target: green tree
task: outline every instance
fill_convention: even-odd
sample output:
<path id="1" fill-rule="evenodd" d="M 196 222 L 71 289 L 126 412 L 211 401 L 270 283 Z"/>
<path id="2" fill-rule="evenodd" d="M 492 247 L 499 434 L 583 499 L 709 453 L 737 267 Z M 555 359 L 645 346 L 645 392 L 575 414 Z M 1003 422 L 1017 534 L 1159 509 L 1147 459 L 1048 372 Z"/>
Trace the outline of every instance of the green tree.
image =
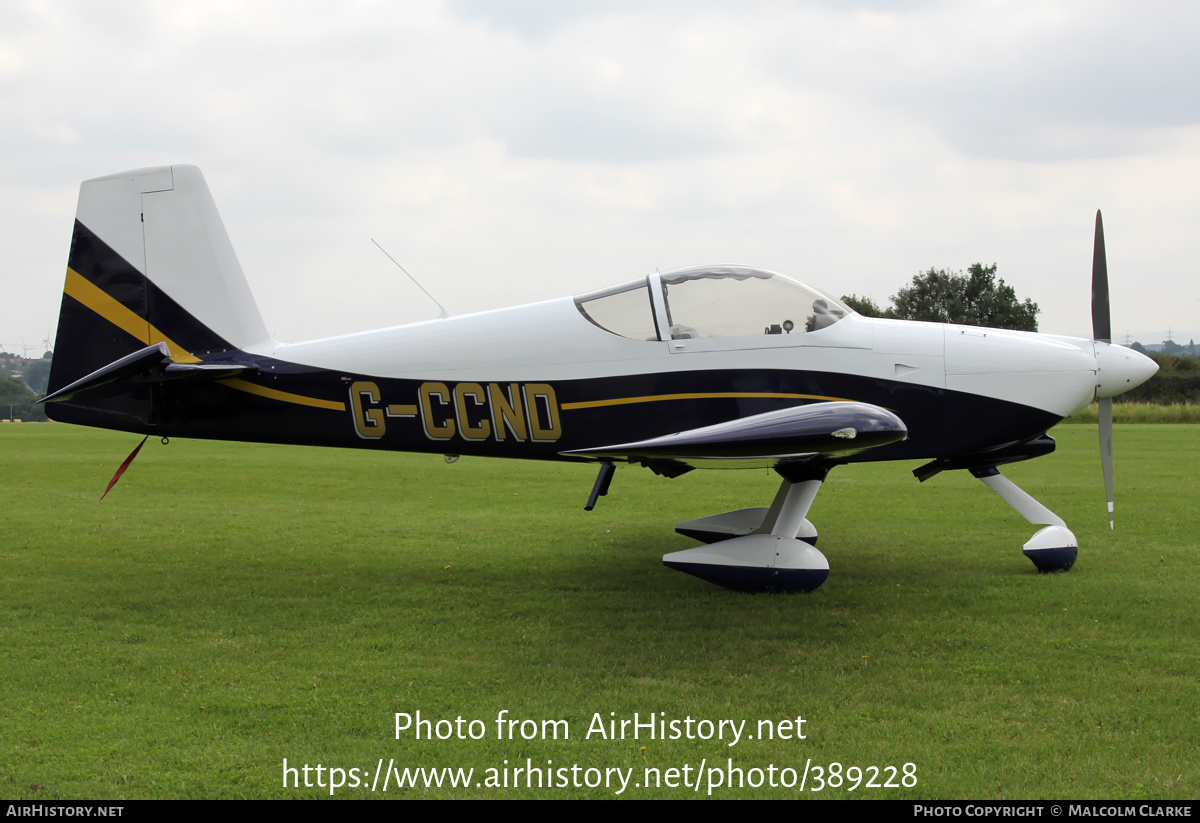
<path id="1" fill-rule="evenodd" d="M 47 419 L 42 405 L 36 403 L 37 396 L 20 379 L 11 377 L 0 378 L 0 418 L 5 419 L 13 418 L 25 421 L 43 421 Z"/>
<path id="2" fill-rule="evenodd" d="M 46 394 L 51 364 L 50 359 L 27 360 L 21 370 L 24 381 L 32 390 L 40 396 Z"/>
<path id="3" fill-rule="evenodd" d="M 869 298 L 843 294 L 842 301 L 859 313 L 868 316 L 992 327 L 1031 331 L 1037 331 L 1038 305 L 1027 298 L 1023 302 L 1016 297 L 1015 290 L 1002 279 L 996 280 L 997 265 L 986 266 L 977 262 L 968 268 L 966 273 L 934 268 L 914 276 L 910 284 L 891 297 L 892 305 L 885 310 Z"/>
<path id="4" fill-rule="evenodd" d="M 849 306 L 855 311 L 860 314 L 869 317 L 895 317 L 891 309 L 884 310 L 880 307 L 870 298 L 865 296 L 861 297 L 855 294 L 853 295 L 843 295 L 841 298 L 842 302 Z"/>
<path id="5" fill-rule="evenodd" d="M 969 267 L 966 273 L 932 268 L 928 271 L 914 276 L 911 284 L 892 297 L 894 316 L 902 319 L 938 322 L 1032 331 L 1037 331 L 1038 305 L 1027 298 L 1023 302 L 1015 295 L 1015 290 L 1002 279 L 996 280 L 997 265 L 986 266 L 976 263 Z"/>

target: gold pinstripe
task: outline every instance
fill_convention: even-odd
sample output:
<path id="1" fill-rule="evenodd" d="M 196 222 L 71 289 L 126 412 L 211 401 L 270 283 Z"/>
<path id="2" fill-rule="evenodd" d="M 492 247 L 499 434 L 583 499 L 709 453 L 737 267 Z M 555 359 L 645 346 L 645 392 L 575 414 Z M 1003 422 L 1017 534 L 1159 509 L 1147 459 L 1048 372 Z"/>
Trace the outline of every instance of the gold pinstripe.
<path id="1" fill-rule="evenodd" d="M 64 293 L 148 346 L 163 341 L 170 347 L 172 360 L 182 363 L 196 363 L 200 360 L 138 315 L 68 266 Z M 313 398 L 269 388 L 237 378 L 216 381 L 234 389 L 283 402 L 345 412 L 345 403 Z"/>
<path id="2" fill-rule="evenodd" d="M 630 404 L 677 400 L 743 398 L 806 399 L 825 401 L 846 401 L 848 398 L 806 394 L 758 392 L 714 392 L 712 393 L 687 393 L 617 398 L 602 400 L 564 403 L 560 406 L 564 410 L 572 410 Z"/>
<path id="3" fill-rule="evenodd" d="M 286 392 L 266 387 L 237 378 L 229 378 L 216 381 L 222 384 L 238 390 L 264 397 L 290 403 L 339 411 L 346 411 L 345 403 L 336 401 L 329 401 Z"/>
<path id="4" fill-rule="evenodd" d="M 171 350 L 173 361 L 184 363 L 195 363 L 201 361 L 149 323 L 72 269 L 68 267 L 64 292 L 71 297 L 148 346 L 158 342 L 166 342 Z"/>

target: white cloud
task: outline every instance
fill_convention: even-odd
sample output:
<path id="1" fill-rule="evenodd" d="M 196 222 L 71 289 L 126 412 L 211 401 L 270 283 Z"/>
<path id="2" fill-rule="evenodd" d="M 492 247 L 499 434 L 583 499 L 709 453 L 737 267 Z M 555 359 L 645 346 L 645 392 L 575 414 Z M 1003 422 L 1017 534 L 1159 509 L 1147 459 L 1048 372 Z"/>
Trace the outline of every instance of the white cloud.
<path id="1" fill-rule="evenodd" d="M 320 3 L 15 3 L 0 9 L 0 217 L 20 241 L 10 253 L 0 337 L 40 338 L 56 311 L 75 191 L 83 178 L 158 162 L 193 162 L 204 168 L 269 323 L 290 340 L 433 316 L 435 309 L 368 241 L 375 236 L 452 309 L 473 310 L 589 289 L 653 269 L 715 261 L 748 262 L 809 277 L 829 291 L 866 293 L 883 302 L 920 268 L 998 262 L 1001 276 L 1044 306 L 1044 328 L 1085 333 L 1091 216 L 1099 205 L 1107 216 L 1115 295 L 1124 272 L 1137 271 L 1138 294 L 1172 294 L 1173 300 L 1124 300 L 1121 309 L 1137 327 L 1199 326 L 1193 231 L 1200 207 L 1197 196 L 1197 13 L 1186 3 L 752 3 L 478 3 L 462 0 L 445 4 Z"/>

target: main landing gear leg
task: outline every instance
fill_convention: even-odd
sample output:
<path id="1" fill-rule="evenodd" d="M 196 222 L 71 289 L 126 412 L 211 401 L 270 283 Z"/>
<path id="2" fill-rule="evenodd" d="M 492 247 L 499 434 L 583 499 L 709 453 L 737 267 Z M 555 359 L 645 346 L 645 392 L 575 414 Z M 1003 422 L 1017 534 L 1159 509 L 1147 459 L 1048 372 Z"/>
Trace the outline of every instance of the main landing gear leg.
<path id="1" fill-rule="evenodd" d="M 1068 571 L 1077 560 L 1078 546 L 1076 537 L 1067 527 L 1063 520 L 1003 475 L 994 467 L 971 469 L 971 473 L 986 485 L 1033 525 L 1045 525 L 1023 547 L 1024 554 L 1032 561 L 1040 572 Z"/>
<path id="2" fill-rule="evenodd" d="M 761 524 L 754 533 L 796 538 L 814 547 L 817 545 L 818 534 L 816 529 L 806 516 L 824 479 L 823 475 L 821 479 L 810 479 L 793 482 L 786 479 L 782 481 L 772 505 L 767 511 Z"/>
<path id="3" fill-rule="evenodd" d="M 805 592 L 818 588 L 829 575 L 828 561 L 815 547 L 818 532 L 805 517 L 828 471 L 825 467 L 786 467 L 779 471 L 785 478 L 770 509 L 745 509 L 679 524 L 677 530 L 709 540 L 710 545 L 672 553 L 663 557 L 664 565 L 731 589 L 753 592 Z"/>

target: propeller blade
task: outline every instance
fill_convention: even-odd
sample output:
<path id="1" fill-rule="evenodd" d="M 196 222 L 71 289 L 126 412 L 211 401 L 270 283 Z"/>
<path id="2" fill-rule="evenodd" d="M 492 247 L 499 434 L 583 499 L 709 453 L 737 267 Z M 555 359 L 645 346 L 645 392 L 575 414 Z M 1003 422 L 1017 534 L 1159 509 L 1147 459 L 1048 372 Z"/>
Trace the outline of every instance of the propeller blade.
<path id="1" fill-rule="evenodd" d="M 1108 511 L 1110 523 L 1110 530 L 1114 528 L 1113 456 L 1113 403 L 1112 398 L 1100 398 L 1099 403 L 1099 437 Z"/>
<path id="2" fill-rule="evenodd" d="M 1101 212 L 1097 209 L 1094 244 L 1092 281 L 1092 308 L 1093 339 L 1098 342 L 1111 343 L 1111 324 L 1109 291 L 1105 245 Z M 1099 408 L 1099 436 L 1110 528 L 1114 530 L 1113 451 L 1113 402 L 1111 397 L 1098 398 Z"/>
<path id="3" fill-rule="evenodd" d="M 1101 214 L 1098 209 L 1096 217 L 1093 264 L 1092 279 L 1092 311 L 1093 339 L 1107 343 L 1111 343 L 1111 329 L 1109 291 L 1105 247 Z"/>

